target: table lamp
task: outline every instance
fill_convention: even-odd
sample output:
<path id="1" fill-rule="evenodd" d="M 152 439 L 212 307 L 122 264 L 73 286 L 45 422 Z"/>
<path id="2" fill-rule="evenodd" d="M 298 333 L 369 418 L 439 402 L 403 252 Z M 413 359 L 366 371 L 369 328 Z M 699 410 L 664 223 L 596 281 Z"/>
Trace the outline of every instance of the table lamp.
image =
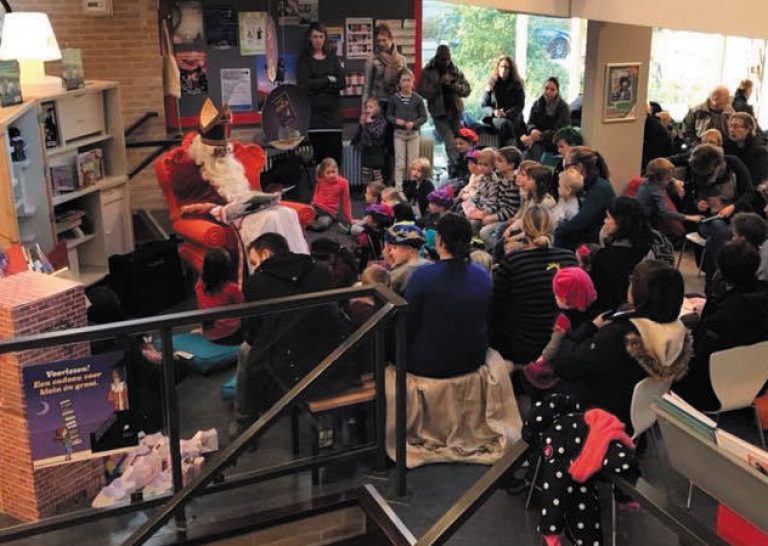
<path id="1" fill-rule="evenodd" d="M 5 60 L 15 59 L 19 61 L 22 92 L 24 97 L 38 96 L 60 92 L 63 88 L 61 78 L 53 76 L 45 76 L 44 61 L 60 60 L 62 56 L 47 14 L 39 12 L 12 12 L 5 14 L 2 31 L 2 39 L 0 43 L 0 59 Z"/>

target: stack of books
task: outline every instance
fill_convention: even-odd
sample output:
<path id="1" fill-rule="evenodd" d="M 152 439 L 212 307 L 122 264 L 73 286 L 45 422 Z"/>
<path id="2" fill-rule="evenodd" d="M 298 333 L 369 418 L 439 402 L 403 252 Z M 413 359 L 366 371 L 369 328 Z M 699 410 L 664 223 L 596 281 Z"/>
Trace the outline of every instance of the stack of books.
<path id="1" fill-rule="evenodd" d="M 698 410 L 688 403 L 678 395 L 673 392 L 670 392 L 663 395 L 656 403 L 657 407 L 665 411 L 687 426 L 698 435 L 703 438 L 710 441 L 715 441 L 715 432 L 717 428 L 716 422 L 705 414 Z"/>

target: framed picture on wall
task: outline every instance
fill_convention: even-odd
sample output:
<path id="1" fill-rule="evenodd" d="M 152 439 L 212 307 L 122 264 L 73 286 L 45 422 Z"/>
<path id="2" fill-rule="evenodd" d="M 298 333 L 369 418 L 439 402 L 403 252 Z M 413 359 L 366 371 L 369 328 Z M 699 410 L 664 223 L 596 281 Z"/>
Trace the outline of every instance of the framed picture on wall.
<path id="1" fill-rule="evenodd" d="M 604 98 L 603 121 L 607 123 L 614 122 L 633 121 L 637 119 L 638 82 L 641 63 L 635 62 L 631 63 L 612 63 L 606 65 Z"/>

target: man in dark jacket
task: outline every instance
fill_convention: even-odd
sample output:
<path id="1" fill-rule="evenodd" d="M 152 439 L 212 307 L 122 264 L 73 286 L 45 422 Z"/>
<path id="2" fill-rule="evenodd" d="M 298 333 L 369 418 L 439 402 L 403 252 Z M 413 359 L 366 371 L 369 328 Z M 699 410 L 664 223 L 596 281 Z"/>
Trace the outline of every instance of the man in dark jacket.
<path id="1" fill-rule="evenodd" d="M 728 135 L 729 139 L 724 145 L 724 153 L 738 157 L 750 171 L 753 186 L 756 187 L 768 178 L 768 148 L 755 136 L 756 126 L 754 118 L 746 112 L 736 112 L 728 119 Z"/>
<path id="2" fill-rule="evenodd" d="M 713 288 L 712 278 L 717 268 L 717 258 L 720 251 L 730 237 L 730 219 L 735 212 L 753 211 L 755 194 L 750 175 L 745 165 L 736 157 L 724 154 L 720 148 L 705 143 L 694 148 L 689 161 L 690 169 L 689 180 L 686 181 L 685 212 L 702 214 L 708 217 L 699 224 L 699 232 L 706 240 L 702 267 L 705 273 L 705 292 L 710 296 Z"/>
<path id="3" fill-rule="evenodd" d="M 237 381 L 235 403 L 236 421 L 233 427 L 233 434 L 241 432 L 299 381 L 340 343 L 342 330 L 341 320 L 335 303 L 296 311 L 249 318 L 244 321 L 244 340 L 238 360 Z M 257 268 L 245 282 L 243 289 L 245 302 L 250 302 L 327 290 L 332 288 L 330 271 L 325 267 L 316 264 L 310 256 L 290 252 L 286 240 L 277 233 L 265 233 L 250 243 L 248 251 L 249 262 Z"/>
<path id="4" fill-rule="evenodd" d="M 417 93 L 427 100 L 429 112 L 434 121 L 435 127 L 443 141 L 449 160 L 449 166 L 454 169 L 459 155 L 453 141 L 455 135 L 459 128 L 459 124 L 463 111 L 462 98 L 469 96 L 471 88 L 461 71 L 452 63 L 450 50 L 447 45 L 439 45 L 436 51 L 435 57 L 429 61 L 422 71 L 417 88 Z"/>

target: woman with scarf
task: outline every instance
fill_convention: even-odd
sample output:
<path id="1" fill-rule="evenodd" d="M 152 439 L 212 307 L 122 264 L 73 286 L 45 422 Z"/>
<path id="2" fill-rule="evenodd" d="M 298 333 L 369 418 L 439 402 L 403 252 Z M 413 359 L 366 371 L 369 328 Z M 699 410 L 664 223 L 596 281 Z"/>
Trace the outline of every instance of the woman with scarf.
<path id="1" fill-rule="evenodd" d="M 501 146 L 516 145 L 519 137 L 525 130 L 523 111 L 525 104 L 525 94 L 524 83 L 512 58 L 507 55 L 499 56 L 494 65 L 491 78 L 481 100 L 483 123 L 494 128 L 499 133 L 499 142 Z"/>
<path id="2" fill-rule="evenodd" d="M 560 129 L 570 124 L 570 106 L 559 96 L 560 91 L 559 80 L 553 76 L 545 81 L 542 95 L 536 100 L 531 109 L 526 134 L 520 137 L 520 142 L 527 150 L 526 154 L 528 158 L 538 161 L 544 152 L 557 154 L 557 148 L 553 140 L 554 134 Z"/>

